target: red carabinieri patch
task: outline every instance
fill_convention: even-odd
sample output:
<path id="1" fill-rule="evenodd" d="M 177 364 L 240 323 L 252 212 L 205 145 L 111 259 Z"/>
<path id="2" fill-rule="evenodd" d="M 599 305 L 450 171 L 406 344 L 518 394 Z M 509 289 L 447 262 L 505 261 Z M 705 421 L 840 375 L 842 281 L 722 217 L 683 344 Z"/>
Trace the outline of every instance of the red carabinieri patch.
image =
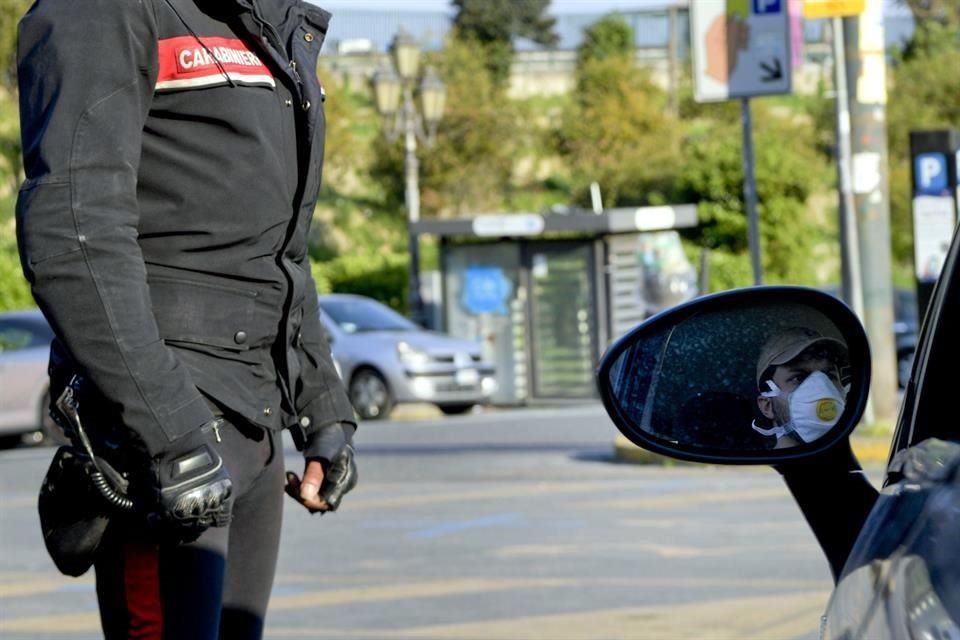
<path id="1" fill-rule="evenodd" d="M 267 66 L 246 45 L 242 40 L 234 38 L 181 36 L 159 40 L 158 45 L 159 71 L 156 87 L 156 91 L 164 91 L 205 87 L 228 84 L 231 80 L 237 84 L 275 87 L 275 81 Z"/>

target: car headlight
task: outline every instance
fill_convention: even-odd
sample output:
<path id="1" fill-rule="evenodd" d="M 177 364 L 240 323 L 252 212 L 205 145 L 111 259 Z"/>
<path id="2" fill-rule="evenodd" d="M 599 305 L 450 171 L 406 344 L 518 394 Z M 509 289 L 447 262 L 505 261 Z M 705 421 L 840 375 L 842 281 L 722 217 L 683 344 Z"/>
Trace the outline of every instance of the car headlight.
<path id="1" fill-rule="evenodd" d="M 406 342 L 402 341 L 397 344 L 397 349 L 398 355 L 402 363 L 407 366 L 416 368 L 423 367 L 429 364 L 431 359 L 428 353 L 412 346 Z"/>

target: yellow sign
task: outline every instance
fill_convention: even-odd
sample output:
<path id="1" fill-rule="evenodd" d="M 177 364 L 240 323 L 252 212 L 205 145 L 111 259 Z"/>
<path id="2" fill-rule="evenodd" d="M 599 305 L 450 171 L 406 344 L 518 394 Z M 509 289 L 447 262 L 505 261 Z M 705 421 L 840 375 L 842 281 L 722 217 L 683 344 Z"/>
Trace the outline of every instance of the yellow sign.
<path id="1" fill-rule="evenodd" d="M 833 17 L 854 16 L 858 15 L 864 12 L 865 8 L 865 0 L 805 0 L 804 5 L 804 17 L 809 19 Z"/>

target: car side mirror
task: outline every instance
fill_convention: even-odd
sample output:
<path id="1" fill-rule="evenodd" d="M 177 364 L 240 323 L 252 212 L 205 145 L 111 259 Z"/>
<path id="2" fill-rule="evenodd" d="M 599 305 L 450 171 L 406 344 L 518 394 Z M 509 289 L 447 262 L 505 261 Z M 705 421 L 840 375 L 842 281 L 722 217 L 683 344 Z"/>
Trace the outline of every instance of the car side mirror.
<path id="1" fill-rule="evenodd" d="M 869 390 L 870 354 L 864 328 L 848 306 L 828 294 L 806 287 L 768 286 L 738 289 L 701 297 L 653 316 L 613 344 L 600 361 L 597 379 L 604 407 L 620 431 L 635 444 L 654 452 L 679 459 L 726 464 L 772 464 L 813 456 L 834 446 L 851 432 L 863 414 Z"/>

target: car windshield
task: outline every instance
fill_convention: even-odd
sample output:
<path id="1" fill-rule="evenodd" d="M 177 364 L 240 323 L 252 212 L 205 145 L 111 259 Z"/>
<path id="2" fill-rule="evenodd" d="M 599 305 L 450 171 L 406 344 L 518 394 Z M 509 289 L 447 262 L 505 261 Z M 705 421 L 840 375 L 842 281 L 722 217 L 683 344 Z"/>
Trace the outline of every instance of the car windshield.
<path id="1" fill-rule="evenodd" d="M 358 298 L 322 299 L 320 305 L 323 311 L 344 331 L 348 333 L 379 331 L 411 331 L 419 329 L 416 325 L 388 307 L 376 301 Z"/>

